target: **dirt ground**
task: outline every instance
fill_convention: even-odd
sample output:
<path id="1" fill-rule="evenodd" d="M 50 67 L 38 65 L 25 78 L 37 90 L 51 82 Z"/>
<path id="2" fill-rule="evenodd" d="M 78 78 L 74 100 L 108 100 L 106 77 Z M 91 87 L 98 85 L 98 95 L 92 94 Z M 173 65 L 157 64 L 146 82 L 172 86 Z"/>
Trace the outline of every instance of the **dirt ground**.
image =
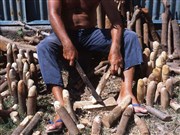
<path id="1" fill-rule="evenodd" d="M 140 118 L 145 120 L 147 126 L 151 135 L 178 135 L 180 132 L 180 114 L 176 112 L 169 106 L 167 110 L 163 110 L 159 104 L 155 104 L 154 107 L 162 111 L 167 114 L 168 114 L 172 117 L 172 121 L 165 122 L 161 120 L 155 116 L 150 114 Z M 39 73 L 39 82 L 40 88 L 38 92 L 37 103 L 37 111 L 42 110 L 44 114 L 34 131 L 41 131 L 41 135 L 45 135 L 45 128 L 49 120 L 52 120 L 55 113 L 53 105 L 54 99 L 53 101 L 53 96 L 50 92 L 45 90 L 46 87 L 44 86 L 41 75 Z M 85 100 L 90 100 L 91 94 L 78 75 L 74 70 L 73 73 L 73 78 L 68 81 L 69 72 L 65 70 L 63 72 L 63 78 L 68 90 L 69 90 L 72 104 L 76 101 Z M 87 135 L 91 134 L 92 120 L 98 115 L 102 116 L 104 114 L 110 112 L 112 108 L 108 110 L 104 109 L 85 110 L 79 109 L 75 110 L 76 117 L 79 123 L 83 124 L 85 127 L 80 131 L 82 135 Z M 109 97 L 113 97 L 117 99 L 121 82 L 121 78 L 117 76 L 110 76 L 110 77 L 101 96 L 103 99 L 107 99 Z M 18 125 L 14 124 L 10 118 L 0 118 L 0 135 L 10 135 L 12 132 Z M 138 128 L 134 121 L 133 116 L 132 116 L 126 129 L 126 135 L 141 135 Z M 112 135 L 116 133 L 117 128 L 119 120 L 111 128 L 107 128 L 103 126 L 101 131 L 102 135 Z M 174 85 L 173 92 L 173 99 L 180 103 L 180 81 L 179 81 Z M 88 76 L 95 87 L 96 87 L 99 80 L 101 76 L 93 75 L 91 69 L 91 72 L 88 71 Z M 12 97 L 10 96 L 4 99 L 4 105 L 6 109 L 12 106 Z M 62 132 L 53 135 L 64 135 L 68 134 L 67 130 L 65 127 Z M 173 73 L 172 72 L 171 76 L 179 79 L 180 80 L 180 76 Z M 18 37 L 18 41 L 22 40 Z M 6 36 L 11 38 L 11 36 Z M 17 37 L 12 37 L 15 38 Z"/>

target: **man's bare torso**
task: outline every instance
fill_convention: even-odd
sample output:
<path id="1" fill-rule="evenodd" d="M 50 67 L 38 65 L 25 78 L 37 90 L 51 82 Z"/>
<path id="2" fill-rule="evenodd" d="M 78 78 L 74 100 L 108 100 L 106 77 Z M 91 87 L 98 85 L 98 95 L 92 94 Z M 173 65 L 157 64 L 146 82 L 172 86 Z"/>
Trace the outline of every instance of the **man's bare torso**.
<path id="1" fill-rule="evenodd" d="M 64 24 L 67 29 L 75 29 L 84 28 L 88 28 L 96 26 L 97 20 L 96 13 L 96 9 L 100 1 L 101 0 L 62 0 L 62 16 Z"/>

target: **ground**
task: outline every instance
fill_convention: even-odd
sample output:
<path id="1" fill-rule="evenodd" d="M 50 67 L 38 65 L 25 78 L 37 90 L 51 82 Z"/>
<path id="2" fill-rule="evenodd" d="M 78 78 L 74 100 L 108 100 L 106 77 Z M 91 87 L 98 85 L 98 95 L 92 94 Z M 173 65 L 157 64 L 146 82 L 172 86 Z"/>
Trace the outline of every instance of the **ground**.
<path id="1" fill-rule="evenodd" d="M 158 134 L 167 135 L 178 135 L 180 132 L 180 115 L 171 108 L 169 106 L 167 110 L 162 110 L 159 104 L 155 104 L 154 107 L 172 116 L 172 121 L 166 122 L 165 122 L 150 114 L 148 116 L 142 117 L 141 118 L 145 120 L 146 124 L 149 128 L 150 134 L 155 135 L 160 135 Z M 38 130 L 42 131 L 42 135 L 46 134 L 45 133 L 45 126 L 47 125 L 48 121 L 53 119 L 54 114 L 53 99 L 53 95 L 47 91 L 41 91 L 45 89 L 40 89 L 38 93 L 37 102 L 37 111 L 42 110 L 43 110 L 44 114 L 34 131 Z M 65 69 L 63 72 L 63 77 L 65 84 L 71 83 L 71 87 L 78 83 L 78 89 L 76 88 L 70 87 L 66 88 L 68 89 L 70 93 L 71 101 L 73 104 L 75 101 L 84 100 L 88 100 L 91 95 L 91 94 L 86 86 L 85 86 L 80 78 L 77 73 L 74 74 L 75 78 L 70 80 L 68 83 L 67 79 L 69 75 L 68 73 Z M 91 130 L 92 122 L 95 116 L 100 115 L 102 116 L 103 114 L 108 113 L 112 110 L 100 109 L 92 110 L 88 110 L 76 109 L 75 113 L 79 122 L 83 124 L 86 127 L 80 131 L 82 135 L 87 135 L 91 134 Z M 101 95 L 102 98 L 105 99 L 111 96 L 116 98 L 117 99 L 121 82 L 121 78 L 117 76 L 111 76 L 108 81 L 104 90 Z M 10 135 L 11 133 L 18 125 L 14 124 L 10 118 L 0 118 L 0 135 Z M 129 122 L 126 132 L 127 135 L 136 135 L 140 134 L 138 128 L 134 122 L 133 117 L 132 117 Z M 111 135 L 115 134 L 116 130 L 117 130 L 118 122 L 111 127 L 112 128 L 107 128 L 102 126 L 102 135 Z M 180 82 L 177 82 L 174 86 L 173 94 L 174 92 L 173 99 L 175 99 L 179 104 L 180 102 Z M 88 76 L 93 84 L 96 86 L 100 77 L 101 76 L 98 76 L 92 75 L 92 72 L 88 72 Z M 10 96 L 5 99 L 4 100 L 4 105 L 7 109 L 8 108 L 12 106 L 12 97 Z M 67 130 L 65 127 L 62 132 L 57 134 L 63 134 L 61 135 L 67 134 Z M 171 74 L 172 77 L 180 78 L 180 76 L 175 74 Z M 42 78 L 41 77 L 39 84 L 43 84 Z M 19 41 L 22 38 L 18 38 Z M 21 120 L 23 119 L 22 117 Z"/>

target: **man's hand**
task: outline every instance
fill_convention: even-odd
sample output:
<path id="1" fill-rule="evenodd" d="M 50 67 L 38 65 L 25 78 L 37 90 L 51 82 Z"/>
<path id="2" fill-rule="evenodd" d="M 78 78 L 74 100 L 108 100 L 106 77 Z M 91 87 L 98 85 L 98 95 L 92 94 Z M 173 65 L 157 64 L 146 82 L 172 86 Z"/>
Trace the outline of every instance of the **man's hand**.
<path id="1" fill-rule="evenodd" d="M 122 54 L 121 56 L 120 50 L 116 49 L 117 50 L 110 50 L 108 59 L 110 63 L 111 67 L 110 68 L 111 74 L 114 74 L 118 72 L 118 68 L 120 67 L 121 69 L 123 67 Z"/>
<path id="2" fill-rule="evenodd" d="M 74 61 L 77 57 L 78 59 L 78 53 L 76 49 L 72 43 L 64 45 L 63 46 L 63 57 L 67 60 L 69 61 L 69 65 L 72 66 L 74 65 Z"/>

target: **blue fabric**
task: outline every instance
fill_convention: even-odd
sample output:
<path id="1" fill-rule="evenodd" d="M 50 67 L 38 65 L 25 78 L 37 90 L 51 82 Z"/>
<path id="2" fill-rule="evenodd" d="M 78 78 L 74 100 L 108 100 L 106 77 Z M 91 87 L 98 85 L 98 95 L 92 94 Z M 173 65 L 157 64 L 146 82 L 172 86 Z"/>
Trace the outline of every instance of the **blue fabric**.
<path id="1" fill-rule="evenodd" d="M 64 87 L 63 86 L 63 84 L 61 70 L 61 65 L 59 65 L 60 55 L 61 54 L 62 56 L 60 49 L 61 43 L 60 41 L 55 34 L 56 33 L 52 33 L 51 35 L 47 37 L 38 44 L 37 49 L 38 58 L 42 75 L 45 83 L 48 84 L 52 84 L 60 86 Z M 106 29 L 90 28 L 90 29 L 68 30 L 67 31 L 71 40 L 79 52 L 82 51 L 87 51 L 101 53 L 108 55 L 111 44 L 111 37 L 110 30 Z M 138 38 L 136 33 L 132 31 L 125 29 L 124 31 L 122 47 L 121 46 L 121 51 L 124 61 L 124 68 L 125 70 L 133 66 L 141 64 L 143 62 L 142 57 L 142 52 Z"/>

